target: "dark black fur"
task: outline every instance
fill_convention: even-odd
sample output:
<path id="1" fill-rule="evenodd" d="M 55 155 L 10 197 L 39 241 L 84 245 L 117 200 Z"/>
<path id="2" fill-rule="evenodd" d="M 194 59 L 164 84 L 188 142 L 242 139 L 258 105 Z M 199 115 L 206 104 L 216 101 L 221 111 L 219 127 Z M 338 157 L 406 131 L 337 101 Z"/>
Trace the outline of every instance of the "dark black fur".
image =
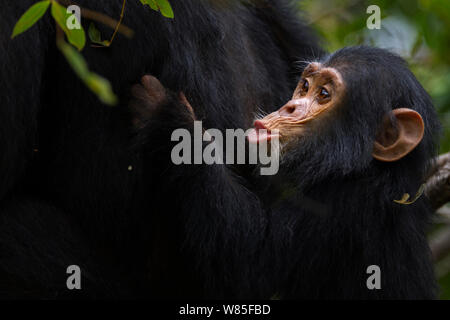
<path id="1" fill-rule="evenodd" d="M 183 226 L 172 235 L 182 246 L 179 258 L 179 266 L 197 277 L 191 278 L 206 284 L 205 291 L 225 289 L 227 294 L 240 297 L 271 297 L 315 299 L 427 299 L 435 297 L 436 287 L 425 231 L 432 212 L 424 195 L 411 205 L 394 204 L 394 199 L 400 199 L 405 192 L 415 195 L 436 152 L 439 124 L 430 98 L 409 70 L 402 59 L 384 50 L 365 47 L 355 47 L 340 50 L 321 61 L 324 65 L 336 68 L 342 73 L 347 90 L 345 98 L 333 116 L 318 130 L 294 143 L 298 144 L 283 155 L 279 174 L 274 177 L 259 177 L 252 182 L 236 175 L 223 165 L 170 165 L 170 148 L 154 150 L 154 143 L 169 140 L 172 130 L 182 127 L 192 129 L 192 121 L 185 107 L 175 98 L 169 99 L 152 118 L 142 132 L 149 162 L 160 156 L 162 162 L 169 163 L 163 177 L 169 181 L 160 192 L 176 195 L 176 201 L 172 204 L 177 216 L 169 217 L 166 227 L 171 224 Z M 397 162 L 383 163 L 372 158 L 372 150 L 375 138 L 383 119 L 390 110 L 405 106 L 422 114 L 426 128 L 423 140 L 410 154 Z M 366 268 L 371 265 L 378 265 L 381 269 L 381 290 L 368 290 Z M 186 263 L 193 258 L 198 262 L 196 266 Z"/>
<path id="2" fill-rule="evenodd" d="M 0 231 L 0 296 L 57 298 L 74 295 L 88 297 L 192 296 L 211 297 L 260 295 L 247 281 L 235 282 L 236 274 L 240 273 L 237 257 L 254 254 L 249 246 L 237 253 L 232 241 L 224 246 L 225 254 L 231 257 L 229 268 L 226 259 L 210 241 L 246 236 L 248 228 L 258 228 L 246 222 L 252 215 L 242 215 L 231 208 L 223 212 L 222 220 L 203 216 L 212 211 L 206 206 L 195 216 L 181 215 L 170 206 L 170 202 L 181 202 L 184 195 L 171 193 L 173 185 L 166 181 L 164 169 L 168 164 L 157 158 L 143 162 L 139 149 L 134 148 L 131 121 L 127 107 L 131 85 L 144 73 L 155 74 L 169 89 L 184 91 L 207 126 L 223 129 L 249 126 L 256 107 L 270 111 L 289 97 L 299 75 L 292 62 L 319 55 L 320 51 L 308 28 L 299 23 L 293 9 L 281 1 L 243 1 L 215 4 L 215 1 L 171 0 L 176 19 L 170 21 L 136 1 L 127 1 L 124 23 L 137 33 L 132 40 L 119 35 L 110 48 L 84 48 L 83 53 L 91 69 L 111 80 L 114 90 L 120 96 L 120 106 L 105 107 L 77 78 L 55 46 L 54 22 L 48 14 L 34 27 L 14 40 L 9 39 L 14 24 L 35 0 L 22 0 L 4 3 L 0 23 L 0 122 Z M 178 259 L 185 228 L 211 231 L 195 247 L 185 251 L 194 254 Z M 83 291 L 76 293 L 68 292 L 65 286 L 67 264 L 80 264 L 83 272 Z M 122 1 L 81 1 L 77 4 L 118 18 Z M 199 192 L 210 183 L 211 177 L 191 181 L 187 176 L 173 183 Z M 226 195 L 222 205 L 234 204 L 232 195 L 221 192 L 221 180 L 217 180 L 216 193 Z M 97 25 L 106 39 L 113 30 Z M 155 151 L 168 146 L 164 143 L 153 146 Z M 86 31 L 90 21 L 83 21 Z M 251 200 L 241 202 L 251 207 Z M 196 265 L 209 267 L 203 271 Z"/>

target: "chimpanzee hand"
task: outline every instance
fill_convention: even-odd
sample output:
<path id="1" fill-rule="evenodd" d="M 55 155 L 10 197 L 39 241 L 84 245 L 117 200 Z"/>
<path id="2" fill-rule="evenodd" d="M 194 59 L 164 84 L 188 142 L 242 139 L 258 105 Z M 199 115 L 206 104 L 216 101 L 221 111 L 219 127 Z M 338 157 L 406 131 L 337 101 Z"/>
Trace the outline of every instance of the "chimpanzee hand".
<path id="1" fill-rule="evenodd" d="M 138 129 L 144 128 L 151 120 L 155 120 L 160 116 L 172 118 L 177 122 L 176 120 L 180 120 L 180 117 L 190 122 L 195 120 L 194 110 L 182 92 L 176 94 L 165 88 L 158 79 L 150 75 L 146 75 L 141 78 L 141 83 L 134 85 L 131 90 L 132 98 L 130 102 L 130 109 L 132 113 L 133 121 L 133 126 Z"/>

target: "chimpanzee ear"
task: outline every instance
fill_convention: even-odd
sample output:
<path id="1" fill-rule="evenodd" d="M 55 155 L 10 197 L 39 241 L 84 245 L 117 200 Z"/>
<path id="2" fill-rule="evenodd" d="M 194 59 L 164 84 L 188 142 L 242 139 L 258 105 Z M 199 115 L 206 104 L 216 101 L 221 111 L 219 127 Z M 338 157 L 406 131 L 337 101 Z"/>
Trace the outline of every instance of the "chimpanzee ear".
<path id="1" fill-rule="evenodd" d="M 376 138 L 372 154 L 375 159 L 386 162 L 391 162 L 399 160 L 405 156 L 415 148 L 419 144 L 423 137 L 424 133 L 424 123 L 421 115 L 412 109 L 404 108 L 397 109 L 394 109 L 389 116 L 384 119 L 382 127 Z M 392 118 L 396 119 L 396 124 L 392 123 Z"/>

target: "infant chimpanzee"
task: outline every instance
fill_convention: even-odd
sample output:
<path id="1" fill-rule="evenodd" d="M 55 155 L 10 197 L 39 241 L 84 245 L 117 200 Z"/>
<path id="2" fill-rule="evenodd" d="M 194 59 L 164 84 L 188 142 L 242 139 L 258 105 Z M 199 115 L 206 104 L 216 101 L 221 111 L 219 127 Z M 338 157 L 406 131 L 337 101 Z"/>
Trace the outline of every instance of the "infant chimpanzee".
<path id="1" fill-rule="evenodd" d="M 185 278 L 186 288 L 189 281 L 201 281 L 207 290 L 216 289 L 217 297 L 335 299 L 426 299 L 435 297 L 435 281 L 425 231 L 432 212 L 424 195 L 409 205 L 396 202 L 405 193 L 415 193 L 420 187 L 436 151 L 439 123 L 430 98 L 400 57 L 381 49 L 366 47 L 348 47 L 340 50 L 306 67 L 291 100 L 277 111 L 255 121 L 255 127 L 248 135 L 249 142 L 255 144 L 275 139 L 279 140 L 281 149 L 280 170 L 275 177 L 244 178 L 224 164 L 206 165 L 173 165 L 170 159 L 170 150 L 158 147 L 167 144 L 173 131 L 178 128 L 193 129 L 194 110 L 182 93 L 174 94 L 165 89 L 155 77 L 144 76 L 141 84 L 133 88 L 134 100 L 131 104 L 148 163 L 159 161 L 167 164 L 157 188 L 171 199 L 162 198 L 152 214 L 159 236 L 154 248 L 164 251 L 165 239 L 170 243 L 164 255 L 166 265 L 183 265 L 167 269 L 167 274 L 157 266 L 161 261 L 155 259 L 152 268 L 161 274 L 160 287 L 169 277 Z M 190 295 L 188 288 L 181 294 Z"/>

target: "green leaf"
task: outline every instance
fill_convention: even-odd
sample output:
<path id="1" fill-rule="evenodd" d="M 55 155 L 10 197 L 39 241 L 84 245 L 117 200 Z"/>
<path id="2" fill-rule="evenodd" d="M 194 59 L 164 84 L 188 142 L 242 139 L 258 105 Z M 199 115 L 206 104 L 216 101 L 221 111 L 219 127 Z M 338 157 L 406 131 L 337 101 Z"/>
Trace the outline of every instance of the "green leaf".
<path id="1" fill-rule="evenodd" d="M 115 105 L 117 102 L 117 98 L 113 92 L 110 82 L 106 79 L 95 73 L 91 72 L 88 68 L 87 64 L 82 55 L 70 45 L 63 41 L 58 41 L 58 48 L 59 48 L 74 71 L 78 76 L 93 93 L 95 93 L 102 102 L 108 105 Z"/>
<path id="2" fill-rule="evenodd" d="M 31 27 L 44 15 L 50 4 L 51 1 L 47 0 L 36 3 L 32 6 L 23 14 L 14 27 L 13 32 L 11 38 L 13 38 L 29 29 Z"/>
<path id="3" fill-rule="evenodd" d="M 81 78 L 83 78 L 87 76 L 89 72 L 87 64 L 82 55 L 80 54 L 64 41 L 58 41 L 58 47 L 61 51 L 70 65 L 77 75 Z"/>
<path id="4" fill-rule="evenodd" d="M 171 6 L 168 0 L 155 0 L 160 10 L 162 15 L 168 18 L 174 18 L 174 14 Z"/>
<path id="5" fill-rule="evenodd" d="M 162 15 L 168 18 L 174 18 L 174 14 L 171 6 L 168 0 L 139 0 L 145 5 L 149 5 L 152 9 L 156 11 L 160 11 Z"/>
<path id="6" fill-rule="evenodd" d="M 86 85 L 97 95 L 102 102 L 108 105 L 113 105 L 117 104 L 117 98 L 114 94 L 110 82 L 106 79 L 92 72 L 86 77 L 85 81 Z"/>
<path id="7" fill-rule="evenodd" d="M 71 14 L 67 13 L 67 9 L 55 1 L 53 1 L 51 11 L 53 17 L 58 24 L 66 35 L 69 42 L 76 47 L 80 51 L 84 48 L 86 40 L 85 36 L 85 32 L 82 26 L 80 26 L 80 29 L 72 29 L 72 30 L 67 27 L 67 20 Z"/>
<path id="8" fill-rule="evenodd" d="M 156 10 L 154 11 L 159 11 L 158 8 L 157 4 L 156 4 L 155 0 L 140 0 L 141 3 L 145 5 L 149 5 L 151 9 Z"/>
<path id="9" fill-rule="evenodd" d="M 100 43 L 102 42 L 101 38 L 101 34 L 99 30 L 95 27 L 94 23 L 91 22 L 89 26 L 88 33 L 88 35 L 91 41 L 95 43 Z"/>
<path id="10" fill-rule="evenodd" d="M 102 45 L 103 46 L 108 46 L 110 45 L 110 41 L 108 40 L 101 40 L 101 34 L 99 30 L 95 27 L 94 23 L 91 22 L 91 23 L 88 30 L 88 35 L 91 41 L 91 42 Z"/>

